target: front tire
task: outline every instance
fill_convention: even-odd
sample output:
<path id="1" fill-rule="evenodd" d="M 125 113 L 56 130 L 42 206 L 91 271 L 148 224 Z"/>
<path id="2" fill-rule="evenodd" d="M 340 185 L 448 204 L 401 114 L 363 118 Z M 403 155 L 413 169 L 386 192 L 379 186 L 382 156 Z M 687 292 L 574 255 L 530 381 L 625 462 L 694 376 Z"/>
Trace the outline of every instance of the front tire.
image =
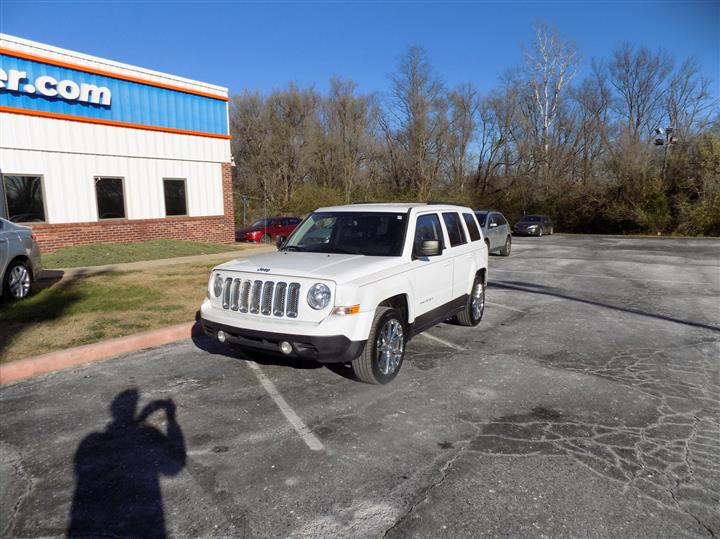
<path id="1" fill-rule="evenodd" d="M 360 381 L 371 384 L 387 384 L 396 377 L 401 367 L 404 357 L 406 339 L 405 334 L 405 326 L 402 316 L 398 310 L 388 307 L 379 307 L 376 311 L 366 345 L 361 355 L 352 362 L 352 368 L 355 375 Z"/>
<path id="2" fill-rule="evenodd" d="M 272 243 L 272 239 L 270 235 L 268 234 L 264 234 L 261 239 L 261 243 L 266 244 L 270 244 Z"/>
<path id="3" fill-rule="evenodd" d="M 457 321 L 463 326 L 477 326 L 481 320 L 484 312 L 485 304 L 485 286 L 479 276 L 476 277 L 465 307 L 456 317 Z"/>
<path id="4" fill-rule="evenodd" d="M 9 299 L 18 300 L 26 298 L 30 293 L 32 285 L 32 277 L 31 272 L 27 264 L 22 261 L 15 261 L 9 265 L 5 274 L 3 285 L 4 287 L 4 293 Z"/>
<path id="5" fill-rule="evenodd" d="M 507 235 L 506 241 L 503 247 L 500 251 L 501 256 L 509 256 L 511 252 L 512 245 L 512 241 L 511 236 Z"/>
<path id="6" fill-rule="evenodd" d="M 542 228 L 539 229 L 538 237 L 542 237 L 544 232 Z"/>

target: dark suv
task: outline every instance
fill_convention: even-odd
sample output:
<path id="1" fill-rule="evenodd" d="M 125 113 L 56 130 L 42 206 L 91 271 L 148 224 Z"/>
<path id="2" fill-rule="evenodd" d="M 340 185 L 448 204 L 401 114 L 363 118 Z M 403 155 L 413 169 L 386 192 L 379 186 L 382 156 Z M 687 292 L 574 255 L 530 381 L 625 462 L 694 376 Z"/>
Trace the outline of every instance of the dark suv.
<path id="1" fill-rule="evenodd" d="M 543 236 L 544 234 L 551 235 L 554 231 L 554 225 L 549 217 L 542 215 L 527 215 L 522 217 L 520 221 L 515 224 L 513 228 L 513 233 L 516 235 L 528 235 Z"/>
<path id="2" fill-rule="evenodd" d="M 248 227 L 235 230 L 235 237 L 236 241 L 260 242 L 269 244 L 284 241 L 302 220 L 294 217 L 274 217 L 272 218 L 260 219 Z"/>

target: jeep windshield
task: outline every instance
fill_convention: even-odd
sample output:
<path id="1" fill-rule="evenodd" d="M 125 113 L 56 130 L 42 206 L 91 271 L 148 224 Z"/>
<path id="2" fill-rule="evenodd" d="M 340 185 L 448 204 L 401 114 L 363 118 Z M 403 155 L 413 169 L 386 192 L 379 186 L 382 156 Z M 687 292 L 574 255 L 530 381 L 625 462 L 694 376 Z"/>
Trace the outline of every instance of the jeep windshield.
<path id="1" fill-rule="evenodd" d="M 407 213 L 366 212 L 317 212 L 310 215 L 293 233 L 282 248 L 282 250 L 324 253 L 350 254 L 372 256 L 401 256 L 403 247 L 407 221 Z"/>

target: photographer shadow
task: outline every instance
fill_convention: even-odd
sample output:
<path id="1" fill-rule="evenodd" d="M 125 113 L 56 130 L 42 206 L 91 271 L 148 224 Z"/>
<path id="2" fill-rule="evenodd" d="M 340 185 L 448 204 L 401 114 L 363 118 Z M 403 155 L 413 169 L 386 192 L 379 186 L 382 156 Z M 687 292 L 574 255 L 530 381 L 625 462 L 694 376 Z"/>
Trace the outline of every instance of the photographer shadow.
<path id="1" fill-rule="evenodd" d="M 166 537 L 164 513 L 159 479 L 160 475 L 172 476 L 177 474 L 185 467 L 186 457 L 184 437 L 175 417 L 175 406 L 172 400 L 157 400 L 150 403 L 136 416 L 139 395 L 137 389 L 130 389 L 117 394 L 110 407 L 112 418 L 103 432 L 94 432 L 85 437 L 78 447 L 74 458 L 76 485 L 67 533 L 68 537 L 92 537 L 103 536 L 126 537 Z M 157 410 L 164 410 L 167 428 L 165 433 L 144 421 Z"/>

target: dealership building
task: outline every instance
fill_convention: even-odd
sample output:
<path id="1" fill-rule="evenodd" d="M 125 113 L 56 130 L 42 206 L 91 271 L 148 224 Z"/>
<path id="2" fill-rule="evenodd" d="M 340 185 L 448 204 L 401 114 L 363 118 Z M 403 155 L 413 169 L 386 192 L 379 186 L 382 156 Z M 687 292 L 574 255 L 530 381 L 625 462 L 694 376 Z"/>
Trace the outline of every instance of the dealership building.
<path id="1" fill-rule="evenodd" d="M 234 242 L 234 226 L 227 88 L 212 85 L 0 34 L 0 217 L 32 227 L 44 253 L 66 246 L 105 242 L 127 242 L 165 238 L 215 242 Z"/>

